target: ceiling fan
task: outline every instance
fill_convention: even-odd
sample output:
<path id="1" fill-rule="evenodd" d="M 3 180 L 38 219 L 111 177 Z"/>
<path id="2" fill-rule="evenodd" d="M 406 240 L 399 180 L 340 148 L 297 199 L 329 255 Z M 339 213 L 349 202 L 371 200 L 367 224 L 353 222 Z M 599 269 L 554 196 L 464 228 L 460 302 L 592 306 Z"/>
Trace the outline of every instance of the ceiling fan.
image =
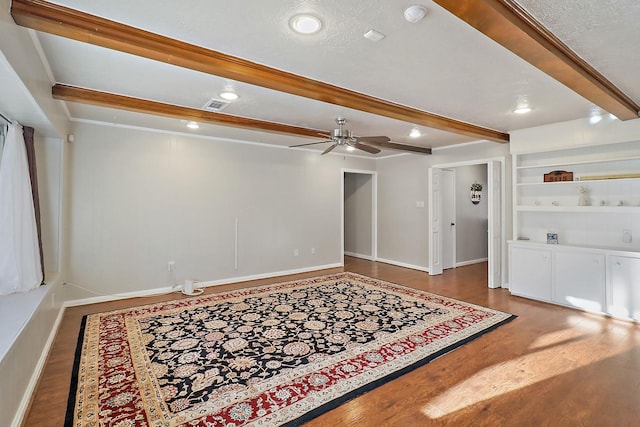
<path id="1" fill-rule="evenodd" d="M 341 117 L 337 117 L 335 120 L 339 128 L 333 130 L 330 134 L 319 134 L 327 139 L 327 140 L 289 146 L 292 148 L 332 142 L 333 144 L 326 149 L 321 154 L 323 155 L 328 153 L 339 146 L 351 147 L 353 149 L 358 149 L 373 154 L 378 154 L 381 150 L 373 146 L 374 145 L 386 148 L 405 150 L 425 154 L 431 154 L 431 148 L 420 147 L 402 144 L 392 143 L 387 136 L 366 136 L 360 137 L 354 136 L 351 130 L 343 128 L 346 122 L 346 118 Z"/>

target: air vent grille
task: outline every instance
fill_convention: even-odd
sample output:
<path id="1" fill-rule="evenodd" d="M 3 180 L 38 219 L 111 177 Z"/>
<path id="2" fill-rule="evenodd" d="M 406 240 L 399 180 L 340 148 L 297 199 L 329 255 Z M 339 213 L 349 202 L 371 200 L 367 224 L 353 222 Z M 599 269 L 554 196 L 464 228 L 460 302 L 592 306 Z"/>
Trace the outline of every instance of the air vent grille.
<path id="1" fill-rule="evenodd" d="M 231 103 L 226 101 L 218 99 L 212 98 L 204 105 L 203 109 L 210 111 L 216 112 L 220 112 L 224 110 L 224 109 Z"/>

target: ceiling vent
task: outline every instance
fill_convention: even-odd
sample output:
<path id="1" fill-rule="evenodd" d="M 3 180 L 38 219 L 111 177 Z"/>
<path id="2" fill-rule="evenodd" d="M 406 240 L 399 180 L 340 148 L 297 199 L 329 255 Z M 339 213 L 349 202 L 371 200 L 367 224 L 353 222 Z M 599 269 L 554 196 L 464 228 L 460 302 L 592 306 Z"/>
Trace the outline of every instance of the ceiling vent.
<path id="1" fill-rule="evenodd" d="M 210 111 L 216 112 L 220 112 L 224 110 L 226 107 L 230 105 L 230 102 L 218 99 L 212 98 L 204 105 L 203 109 Z"/>

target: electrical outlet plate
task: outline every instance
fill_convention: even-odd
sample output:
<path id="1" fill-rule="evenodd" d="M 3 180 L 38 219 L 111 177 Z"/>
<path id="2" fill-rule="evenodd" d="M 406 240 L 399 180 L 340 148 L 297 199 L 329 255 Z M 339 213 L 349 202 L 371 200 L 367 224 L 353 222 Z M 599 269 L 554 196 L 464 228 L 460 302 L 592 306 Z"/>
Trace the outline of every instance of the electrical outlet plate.
<path id="1" fill-rule="evenodd" d="M 632 235 L 631 230 L 623 230 L 623 242 L 626 243 L 631 243 L 632 241 Z"/>

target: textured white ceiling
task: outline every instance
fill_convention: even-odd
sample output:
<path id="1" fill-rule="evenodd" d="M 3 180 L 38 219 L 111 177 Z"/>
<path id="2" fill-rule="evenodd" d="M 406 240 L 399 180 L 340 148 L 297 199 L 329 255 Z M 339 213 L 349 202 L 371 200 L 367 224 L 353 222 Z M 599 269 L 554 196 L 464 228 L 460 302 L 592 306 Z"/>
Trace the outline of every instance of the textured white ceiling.
<path id="1" fill-rule="evenodd" d="M 637 81 L 637 72 L 640 68 L 640 0 L 517 0 L 523 7 L 580 56 L 629 96 L 637 102 L 640 101 L 640 87 Z"/>
<path id="2" fill-rule="evenodd" d="M 273 67 L 430 112 L 506 132 L 513 130 L 588 116 L 593 107 L 591 103 L 525 62 L 430 1 L 422 2 L 429 9 L 426 18 L 418 24 L 407 23 L 402 17 L 406 1 L 334 0 L 313 1 L 277 0 L 254 2 L 232 2 L 221 0 L 192 0 L 177 7 L 175 1 L 65 0 L 58 3 L 87 12 Z M 394 141 L 434 147 L 469 141 L 466 137 L 423 128 L 425 135 L 417 139 L 407 138 L 413 123 L 406 123 L 237 82 L 41 33 L 42 46 L 57 82 L 199 108 L 228 84 L 232 84 L 241 97 L 224 113 L 289 124 L 329 130 L 335 127 L 334 118 L 341 114 L 349 119 L 348 126 L 358 135 L 388 135 Z M 554 1 L 523 0 L 519 1 L 587 60 L 593 59 L 598 69 L 639 101 L 640 91 L 633 83 L 630 71 L 637 69 L 640 55 L 622 59 L 607 52 L 609 45 L 584 42 L 615 27 L 612 12 L 599 4 L 630 6 L 637 19 L 638 7 L 635 1 Z M 110 109 L 69 104 L 73 118 L 141 125 L 144 115 L 116 114 Z M 325 27 L 319 34 L 308 36 L 295 35 L 288 27 L 289 17 L 302 12 L 310 12 L 322 18 Z M 528 99 L 535 109 L 528 115 L 521 116 L 511 113 L 520 99 Z M 387 36 L 380 42 L 369 41 L 362 36 L 370 27 Z M 621 25 L 638 40 L 636 23 L 626 16 Z M 149 119 L 158 127 L 172 129 L 177 121 L 170 119 Z M 610 14 L 601 27 L 597 15 L 604 11 Z M 203 127 L 198 132 L 218 132 L 220 127 Z M 286 145 L 287 138 L 276 138 L 271 143 Z M 632 41 L 626 41 L 627 50 L 636 49 Z"/>

